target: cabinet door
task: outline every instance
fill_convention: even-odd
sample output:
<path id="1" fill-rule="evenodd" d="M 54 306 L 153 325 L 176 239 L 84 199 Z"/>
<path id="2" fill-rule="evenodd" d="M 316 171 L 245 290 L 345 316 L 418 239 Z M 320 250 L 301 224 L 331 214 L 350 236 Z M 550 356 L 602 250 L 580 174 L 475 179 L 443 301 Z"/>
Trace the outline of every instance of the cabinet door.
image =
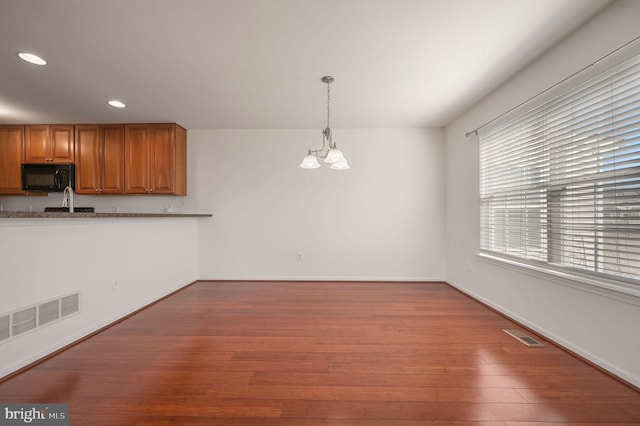
<path id="1" fill-rule="evenodd" d="M 102 165 L 100 144 L 99 129 L 99 125 L 79 125 L 75 127 L 76 160 L 76 192 L 80 194 L 95 194 L 99 192 L 101 188 L 101 169 Z"/>
<path id="2" fill-rule="evenodd" d="M 125 125 L 125 193 L 147 193 L 151 190 L 150 179 L 150 150 L 149 125 Z"/>
<path id="3" fill-rule="evenodd" d="M 27 163 L 74 163 L 74 125 L 30 125 L 25 127 L 25 158 Z"/>
<path id="4" fill-rule="evenodd" d="M 105 125 L 100 127 L 100 136 L 102 143 L 102 156 L 103 160 L 102 165 L 102 192 L 106 194 L 116 194 L 124 192 L 125 166 L 125 156 L 124 125 Z"/>
<path id="5" fill-rule="evenodd" d="M 152 157 L 150 163 L 151 165 L 152 193 L 169 194 L 174 193 L 175 187 L 175 140 L 174 125 L 152 125 L 150 130 L 151 134 L 151 151 Z"/>
<path id="6" fill-rule="evenodd" d="M 56 163 L 74 163 L 75 158 L 74 137 L 74 125 L 52 125 L 50 128 L 50 144 L 51 162 Z"/>
<path id="7" fill-rule="evenodd" d="M 24 126 L 0 126 L 0 194 L 25 194 L 21 189 L 21 165 L 24 161 Z"/>
<path id="8" fill-rule="evenodd" d="M 49 148 L 49 126 L 45 125 L 30 125 L 25 127 L 25 163 L 50 163 L 51 155 Z"/>

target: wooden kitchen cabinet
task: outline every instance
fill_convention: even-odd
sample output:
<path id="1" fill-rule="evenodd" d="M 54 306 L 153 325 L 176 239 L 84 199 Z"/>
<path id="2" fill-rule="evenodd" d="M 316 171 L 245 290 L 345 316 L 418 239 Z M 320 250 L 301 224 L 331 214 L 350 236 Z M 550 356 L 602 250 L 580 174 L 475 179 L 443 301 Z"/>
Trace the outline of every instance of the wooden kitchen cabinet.
<path id="1" fill-rule="evenodd" d="M 25 128 L 25 163 L 74 163 L 75 158 L 74 135 L 74 125 L 27 125 Z"/>
<path id="2" fill-rule="evenodd" d="M 163 194 L 186 195 L 186 130 L 177 124 L 126 124 L 125 129 L 125 192 L 129 194 Z"/>
<path id="3" fill-rule="evenodd" d="M 124 124 L 106 124 L 104 125 L 75 125 L 76 193 L 81 194 L 124 194 L 125 166 L 125 151 Z"/>
<path id="4" fill-rule="evenodd" d="M 2 125 L 0 128 L 0 195 L 21 195 L 26 193 L 21 190 L 21 165 L 24 161 L 24 126 L 20 125 Z"/>

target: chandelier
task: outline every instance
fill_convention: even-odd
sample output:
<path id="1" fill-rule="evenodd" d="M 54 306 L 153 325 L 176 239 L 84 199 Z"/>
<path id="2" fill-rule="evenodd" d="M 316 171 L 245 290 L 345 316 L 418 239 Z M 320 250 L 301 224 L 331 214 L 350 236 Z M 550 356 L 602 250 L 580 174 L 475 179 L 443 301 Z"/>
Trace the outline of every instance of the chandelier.
<path id="1" fill-rule="evenodd" d="M 302 161 L 300 167 L 304 169 L 315 169 L 321 166 L 319 159 L 323 159 L 325 163 L 330 164 L 330 169 L 337 170 L 348 170 L 350 168 L 342 152 L 337 148 L 337 144 L 333 141 L 330 126 L 330 85 L 335 79 L 330 76 L 324 76 L 320 80 L 327 84 L 327 126 L 322 132 L 322 148 L 314 150 L 309 149 L 307 154 Z"/>

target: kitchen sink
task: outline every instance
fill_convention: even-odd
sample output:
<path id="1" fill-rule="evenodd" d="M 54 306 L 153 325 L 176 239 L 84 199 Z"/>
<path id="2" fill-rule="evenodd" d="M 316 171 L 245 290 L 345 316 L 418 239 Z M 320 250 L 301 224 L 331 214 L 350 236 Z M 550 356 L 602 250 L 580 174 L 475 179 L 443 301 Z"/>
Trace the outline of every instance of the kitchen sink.
<path id="1" fill-rule="evenodd" d="M 74 212 L 81 213 L 93 213 L 95 212 L 95 208 L 93 207 L 74 207 Z M 69 207 L 45 207 L 45 212 L 69 212 Z"/>

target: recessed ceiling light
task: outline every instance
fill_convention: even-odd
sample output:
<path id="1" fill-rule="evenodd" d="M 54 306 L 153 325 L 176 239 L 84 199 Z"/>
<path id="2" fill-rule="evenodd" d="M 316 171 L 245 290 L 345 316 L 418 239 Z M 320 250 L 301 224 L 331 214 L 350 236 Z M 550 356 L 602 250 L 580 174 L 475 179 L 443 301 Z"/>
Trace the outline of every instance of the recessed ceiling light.
<path id="1" fill-rule="evenodd" d="M 115 100 L 110 100 L 109 99 L 108 104 L 114 107 L 121 108 L 123 108 L 127 106 L 122 102 Z"/>
<path id="2" fill-rule="evenodd" d="M 47 63 L 45 60 L 38 56 L 34 54 L 23 52 L 19 52 L 18 56 L 25 61 L 36 65 L 46 65 Z"/>

